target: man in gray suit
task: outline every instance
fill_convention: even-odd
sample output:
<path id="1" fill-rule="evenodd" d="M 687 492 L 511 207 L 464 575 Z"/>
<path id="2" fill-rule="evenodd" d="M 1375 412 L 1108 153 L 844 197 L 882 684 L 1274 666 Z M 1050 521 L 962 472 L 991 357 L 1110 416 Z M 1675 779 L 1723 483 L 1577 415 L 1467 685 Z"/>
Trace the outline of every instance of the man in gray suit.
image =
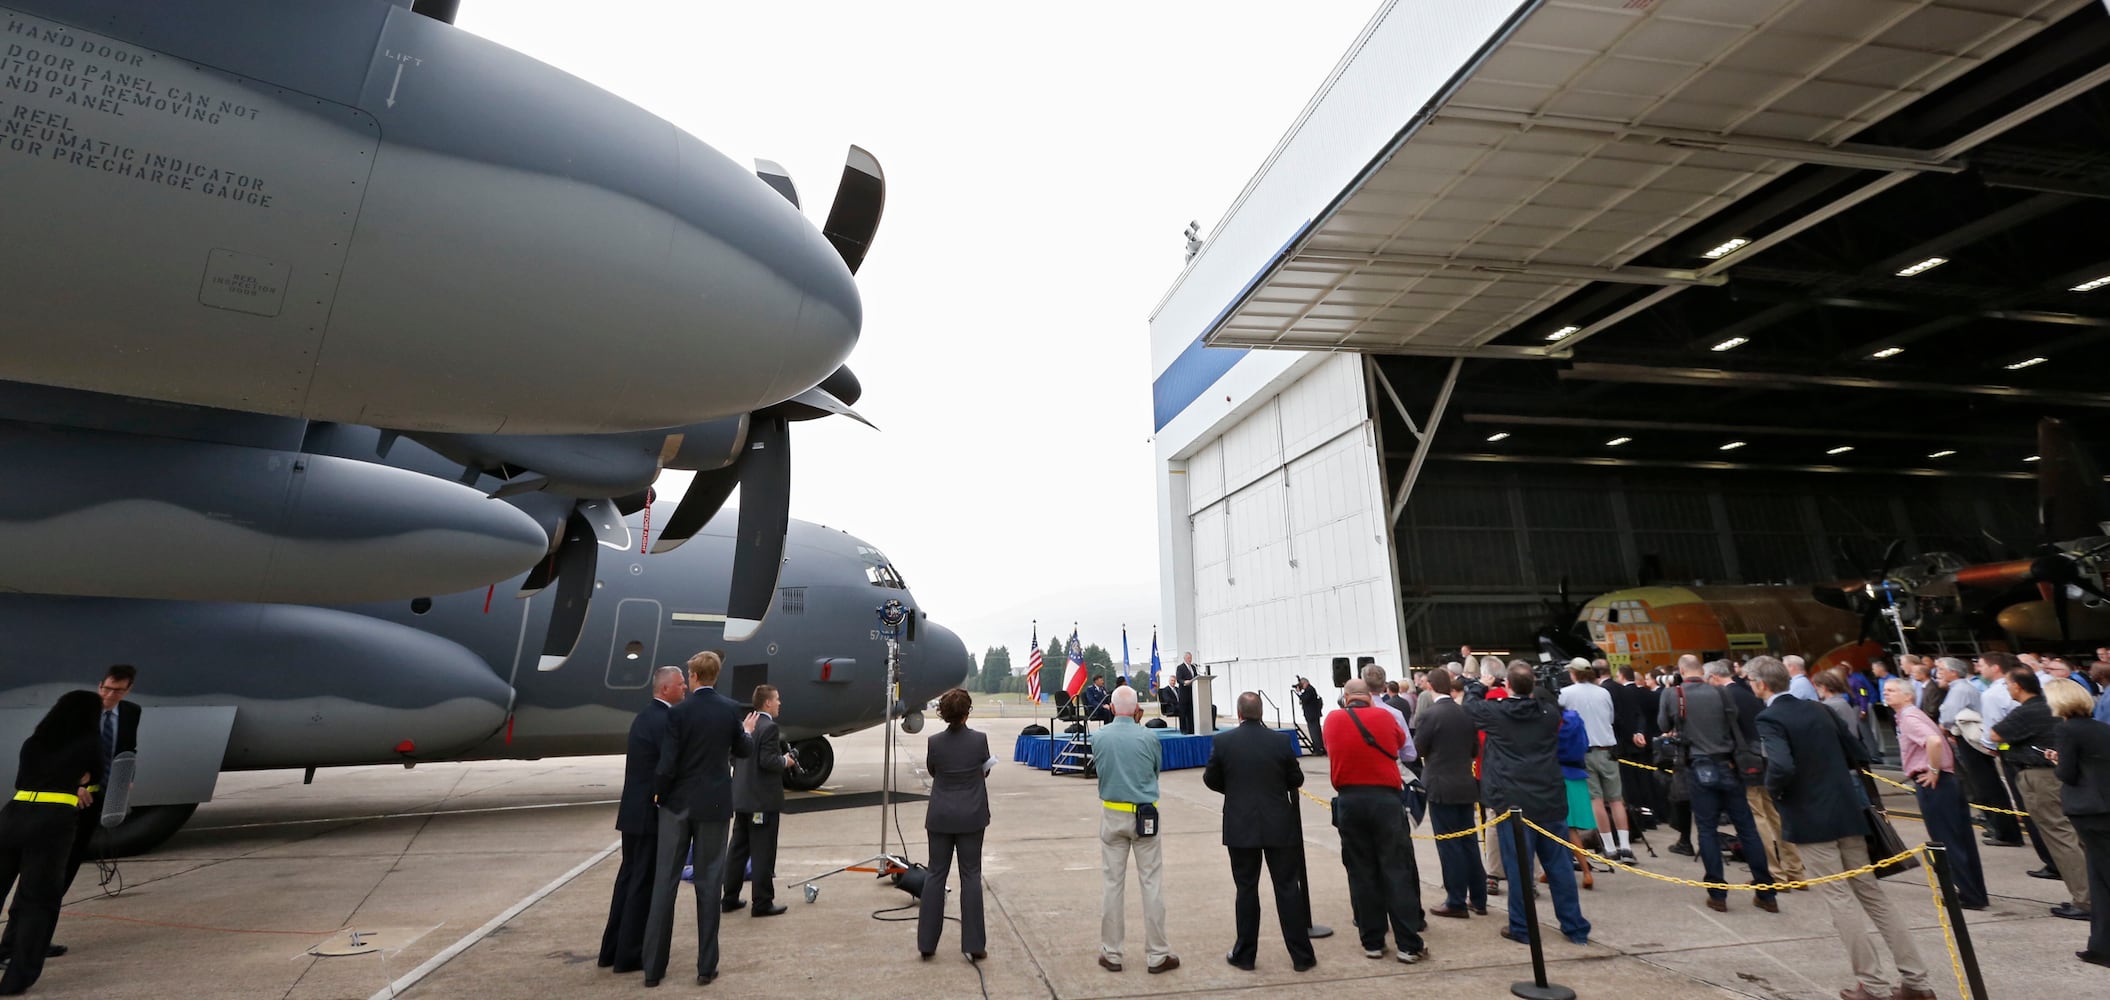
<path id="1" fill-rule="evenodd" d="M 775 905 L 773 882 L 784 796 L 783 773 L 795 760 L 784 752 L 775 719 L 780 709 L 780 694 L 774 686 L 766 684 L 755 687 L 752 704 L 757 716 L 752 733 L 756 752 L 735 762 L 732 797 L 734 813 L 732 832 L 726 867 L 722 912 L 731 913 L 747 905 L 739 896 L 744 874 L 751 868 L 754 917 L 769 917 L 785 913 L 785 906 Z"/>
<path id="2" fill-rule="evenodd" d="M 698 933 L 698 985 L 709 985 L 717 976 L 719 911 L 715 898 L 723 883 L 728 823 L 732 814 L 730 758 L 749 756 L 753 751 L 751 732 L 758 719 L 713 689 L 723 665 L 719 654 L 705 650 L 687 661 L 695 688 L 683 702 L 669 710 L 656 776 L 659 817 L 658 854 L 644 952 L 646 987 L 658 986 L 669 964 L 674 906 L 685 856 L 693 854 Z"/>

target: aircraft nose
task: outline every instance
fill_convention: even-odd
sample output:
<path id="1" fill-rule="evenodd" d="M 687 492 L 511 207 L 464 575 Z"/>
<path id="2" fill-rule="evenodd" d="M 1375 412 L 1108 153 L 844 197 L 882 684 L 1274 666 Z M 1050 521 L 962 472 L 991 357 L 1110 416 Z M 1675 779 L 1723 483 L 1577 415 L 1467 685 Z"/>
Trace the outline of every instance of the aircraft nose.
<path id="1" fill-rule="evenodd" d="M 917 622 L 918 633 L 914 658 L 903 673 L 904 701 L 913 706 L 921 706 L 947 690 L 965 683 L 971 664 L 964 642 L 951 630 L 928 619 Z"/>

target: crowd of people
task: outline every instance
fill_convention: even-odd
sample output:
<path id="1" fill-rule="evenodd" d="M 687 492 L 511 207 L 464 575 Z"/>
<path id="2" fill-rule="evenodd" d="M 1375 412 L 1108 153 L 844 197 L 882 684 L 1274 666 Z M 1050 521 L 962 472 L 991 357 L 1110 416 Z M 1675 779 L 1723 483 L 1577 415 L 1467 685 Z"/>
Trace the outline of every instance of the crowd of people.
<path id="1" fill-rule="evenodd" d="M 2033 848 L 2042 865 L 2028 875 L 2061 881 L 2069 897 L 2049 912 L 2092 924 L 2080 960 L 2110 966 L 2110 810 L 2110 648 L 2084 671 L 2060 658 L 1985 652 L 1970 663 L 1949 657 L 1811 670 L 1799 656 L 1679 661 L 1672 670 L 1642 671 L 1575 659 L 1558 679 L 1525 662 L 1466 657 L 1399 683 L 1374 664 L 1347 681 L 1332 712 L 1301 677 L 1297 693 L 1334 792 L 1329 802 L 1359 945 L 1366 957 L 1415 964 L 1430 957 L 1427 918 L 1487 917 L 1489 896 L 1508 895 L 1500 937 L 1524 943 L 1532 933 L 1524 899 L 1545 885 L 1562 938 L 1580 946 L 1591 939 L 1579 892 L 1594 883 L 1584 852 L 1634 866 L 1633 837 L 1657 825 L 1678 833 L 1669 851 L 1698 857 L 1710 909 L 1728 910 L 1724 854 L 1740 856 L 1752 885 L 1816 890 L 1845 949 L 1856 980 L 1841 1000 L 1932 998 L 1930 967 L 1869 867 L 1872 825 L 1886 822 L 1870 767 L 1894 759 L 1910 784 L 1930 839 L 1944 847 L 1961 907 L 1989 906 L 1981 848 Z M 777 733 L 781 693 L 764 683 L 744 706 L 714 689 L 723 661 L 708 651 L 652 675 L 653 700 L 632 723 L 618 823 L 622 849 L 598 964 L 660 984 L 670 963 L 674 901 L 686 871 L 695 884 L 698 984 L 717 978 L 719 920 L 744 908 L 757 918 L 779 915 L 773 873 L 786 769 L 797 764 Z M 112 760 L 135 744 L 140 710 L 125 701 L 137 672 L 116 665 L 96 691 L 63 695 L 24 744 L 13 798 L 0 808 L 0 888 L 13 888 L 0 995 L 22 994 L 63 946 L 51 943 L 61 899 L 81 861 Z M 1262 867 L 1294 970 L 1316 966 L 1300 804 L 1306 778 L 1295 744 L 1262 723 L 1263 697 L 1247 691 L 1236 696 L 1236 725 L 1215 734 L 1203 784 L 1224 796 L 1221 832 L 1234 888 L 1235 931 L 1225 962 L 1248 972 L 1257 966 Z M 1168 936 L 1159 819 L 1161 748 L 1130 685 L 1092 697 L 1102 876 L 1099 966 L 1116 974 L 1126 967 L 1125 893 L 1131 860 L 1142 899 L 1145 969 L 1155 975 L 1181 967 Z M 930 853 L 916 922 L 919 957 L 933 958 L 949 919 L 959 920 L 960 950 L 971 962 L 986 957 L 981 859 L 994 761 L 985 735 L 967 727 L 973 698 L 956 687 L 936 702 L 946 728 L 929 737 L 924 763 L 933 780 L 924 822 Z M 1437 846 L 1443 902 L 1426 910 L 1412 834 L 1423 810 Z M 1756 909 L 1778 914 L 1780 888 L 1753 892 Z M 944 914 L 956 874 L 960 917 Z M 1879 938 L 1897 975 L 1894 990 L 1877 948 Z"/>

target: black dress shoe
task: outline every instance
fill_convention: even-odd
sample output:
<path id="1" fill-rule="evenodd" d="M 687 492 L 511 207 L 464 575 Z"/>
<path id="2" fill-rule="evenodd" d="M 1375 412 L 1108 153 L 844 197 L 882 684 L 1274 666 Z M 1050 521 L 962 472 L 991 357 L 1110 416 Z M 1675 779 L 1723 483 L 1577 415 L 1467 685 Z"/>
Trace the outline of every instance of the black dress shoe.
<path id="1" fill-rule="evenodd" d="M 645 988 L 655 988 L 659 986 L 662 980 L 655 978 L 647 978 L 643 984 Z"/>
<path id="2" fill-rule="evenodd" d="M 976 952 L 965 953 L 967 958 L 972 962 L 979 962 L 987 959 L 986 951 L 974 951 Z"/>
<path id="3" fill-rule="evenodd" d="M 1488 912 L 1486 905 L 1473 905 L 1469 907 L 1473 914 L 1480 916 L 1486 916 Z"/>
<path id="4" fill-rule="evenodd" d="M 1227 964 L 1242 971 L 1249 972 L 1255 971 L 1256 965 L 1252 962 L 1241 962 L 1232 957 L 1227 954 L 1226 959 Z"/>
<path id="5" fill-rule="evenodd" d="M 698 974 L 696 981 L 697 985 L 702 986 L 709 986 L 717 977 L 717 973 L 710 973 L 706 974 Z"/>
<path id="6" fill-rule="evenodd" d="M 2062 877 L 2058 871 L 2048 866 L 2038 869 L 2027 871 L 2026 874 L 2031 877 L 2049 880 L 2058 880 Z"/>
<path id="7" fill-rule="evenodd" d="M 2077 958 L 2086 963 L 2110 967 L 2110 955 L 2084 950 L 2075 952 Z"/>
<path id="8" fill-rule="evenodd" d="M 2091 911 L 2073 906 L 2070 902 L 2060 904 L 2049 909 L 2050 914 L 2057 917 L 2081 921 L 2091 920 L 2092 916 Z"/>
<path id="9" fill-rule="evenodd" d="M 1680 840 L 1669 846 L 1666 850 L 1670 853 L 1686 856 L 1695 856 L 1695 851 L 1690 842 Z"/>
<path id="10" fill-rule="evenodd" d="M 2001 847 L 2020 847 L 2024 846 L 2020 839 L 2008 840 L 1986 836 L 1981 838 L 1981 844 L 1988 846 Z"/>
<path id="11" fill-rule="evenodd" d="M 618 963 L 612 966 L 611 973 L 621 975 L 639 972 L 643 967 L 640 965 L 629 965 Z"/>
<path id="12" fill-rule="evenodd" d="M 753 909 L 752 916 L 758 918 L 775 916 L 786 912 L 787 908 L 783 905 L 772 905 L 762 906 L 758 905 Z"/>
<path id="13" fill-rule="evenodd" d="M 602 968 L 611 968 L 614 964 L 612 959 L 597 959 L 597 967 Z"/>
<path id="14" fill-rule="evenodd" d="M 1317 965 L 1316 958 L 1312 961 L 1308 962 L 1293 962 L 1293 971 L 1300 973 L 1308 971 Z M 2091 960 L 2084 957 L 2084 961 Z M 2076 953 L 2085 955 L 2086 953 Z"/>
<path id="15" fill-rule="evenodd" d="M 47 950 L 47 958 L 53 958 L 62 957 L 68 953 L 70 949 L 67 945 L 55 943 L 49 946 Z"/>
<path id="16" fill-rule="evenodd" d="M 737 899 L 721 900 L 721 912 L 728 913 L 737 911 L 744 908 L 748 905 L 745 899 Z"/>

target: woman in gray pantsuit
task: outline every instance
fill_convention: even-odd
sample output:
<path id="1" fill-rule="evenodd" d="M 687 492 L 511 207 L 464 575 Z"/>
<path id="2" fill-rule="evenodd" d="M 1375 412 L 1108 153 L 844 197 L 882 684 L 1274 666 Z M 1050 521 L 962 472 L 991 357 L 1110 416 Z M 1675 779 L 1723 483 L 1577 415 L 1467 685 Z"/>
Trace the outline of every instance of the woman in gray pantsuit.
<path id="1" fill-rule="evenodd" d="M 985 957 L 986 937 L 983 915 L 981 856 L 984 834 L 990 820 L 986 778 L 994 764 L 985 735 L 964 726 L 973 702 L 966 690 L 954 687 L 939 698 L 938 710 L 947 727 L 928 739 L 926 769 L 934 778 L 925 821 L 930 849 L 930 866 L 921 896 L 917 939 L 921 959 L 933 957 L 943 929 L 947 877 L 956 854 L 961 876 L 960 909 L 962 951 L 975 962 Z"/>

